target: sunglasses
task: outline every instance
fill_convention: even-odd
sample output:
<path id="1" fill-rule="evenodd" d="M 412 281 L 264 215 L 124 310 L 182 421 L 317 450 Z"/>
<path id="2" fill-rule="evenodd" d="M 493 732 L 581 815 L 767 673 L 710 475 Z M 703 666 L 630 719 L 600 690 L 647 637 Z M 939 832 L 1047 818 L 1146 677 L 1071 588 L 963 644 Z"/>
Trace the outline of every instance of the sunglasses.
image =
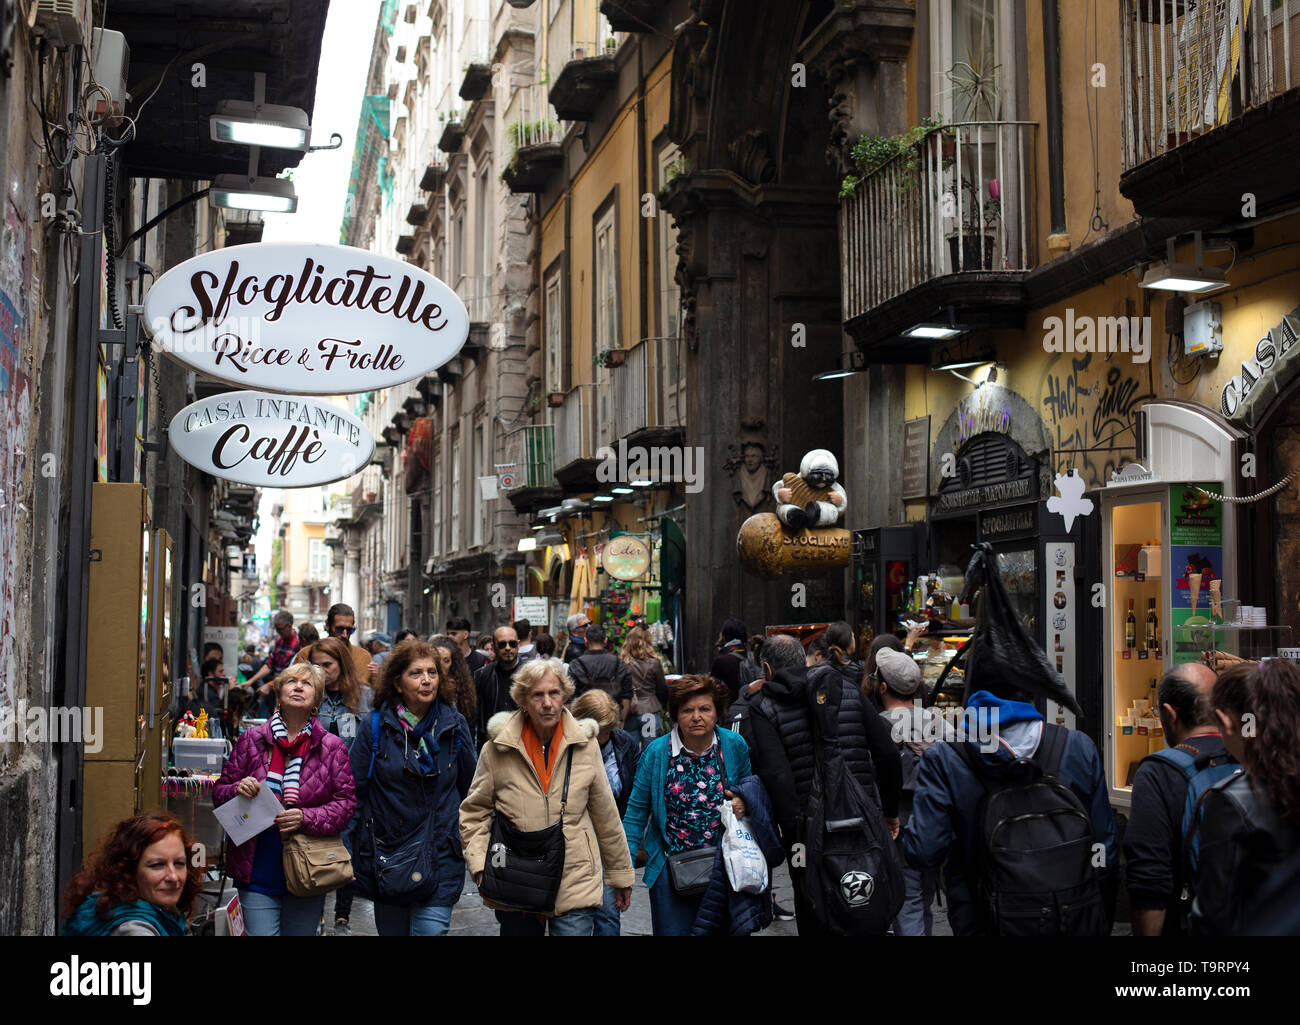
<path id="1" fill-rule="evenodd" d="M 337 635 L 353 635 L 356 631 L 356 627 L 348 627 L 338 626 L 333 629 L 333 633 Z"/>
<path id="2" fill-rule="evenodd" d="M 509 647 L 511 648 L 520 646 L 518 641 L 497 641 L 493 643 L 498 647 Z"/>

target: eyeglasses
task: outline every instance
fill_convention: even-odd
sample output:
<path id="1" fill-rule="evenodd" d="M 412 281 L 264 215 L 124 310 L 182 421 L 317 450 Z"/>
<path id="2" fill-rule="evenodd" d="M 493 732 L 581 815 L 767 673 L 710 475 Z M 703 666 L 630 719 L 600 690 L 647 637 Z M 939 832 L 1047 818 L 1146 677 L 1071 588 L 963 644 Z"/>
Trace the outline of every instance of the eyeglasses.
<path id="1" fill-rule="evenodd" d="M 505 647 L 514 648 L 519 646 L 519 642 L 517 641 L 498 641 L 494 642 L 497 647 Z"/>
<path id="2" fill-rule="evenodd" d="M 353 635 L 356 631 L 356 627 L 348 627 L 338 626 L 333 629 L 333 633 L 337 635 Z"/>

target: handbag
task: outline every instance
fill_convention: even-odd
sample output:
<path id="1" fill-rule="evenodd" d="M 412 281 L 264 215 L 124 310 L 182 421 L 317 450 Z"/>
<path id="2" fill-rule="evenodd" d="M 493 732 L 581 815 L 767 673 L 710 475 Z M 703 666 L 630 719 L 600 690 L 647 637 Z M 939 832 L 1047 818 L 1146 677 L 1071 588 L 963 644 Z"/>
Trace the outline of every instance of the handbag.
<path id="1" fill-rule="evenodd" d="M 668 855 L 667 864 L 670 885 L 674 893 L 683 897 L 700 896 L 707 890 L 711 879 L 718 849 L 716 844 Z M 718 759 L 722 771 L 724 790 L 728 788 L 721 746 L 719 742 Z"/>
<path id="2" fill-rule="evenodd" d="M 479 887 L 480 896 L 487 905 L 501 910 L 553 915 L 565 863 L 565 842 L 563 832 L 563 819 L 569 789 L 574 747 L 570 745 L 566 764 L 559 820 L 540 830 L 526 832 L 519 830 L 503 813 L 495 812 L 493 816 L 488 853 Z"/>
<path id="3" fill-rule="evenodd" d="M 671 888 L 678 896 L 689 897 L 702 895 L 707 889 L 711 879 L 718 849 L 716 844 L 668 856 L 667 864 Z"/>
<path id="4" fill-rule="evenodd" d="M 321 895 L 340 888 L 351 882 L 354 877 L 351 857 L 339 834 L 323 836 L 311 836 L 298 831 L 283 838 L 283 864 L 286 887 L 293 896 L 304 897 Z"/>

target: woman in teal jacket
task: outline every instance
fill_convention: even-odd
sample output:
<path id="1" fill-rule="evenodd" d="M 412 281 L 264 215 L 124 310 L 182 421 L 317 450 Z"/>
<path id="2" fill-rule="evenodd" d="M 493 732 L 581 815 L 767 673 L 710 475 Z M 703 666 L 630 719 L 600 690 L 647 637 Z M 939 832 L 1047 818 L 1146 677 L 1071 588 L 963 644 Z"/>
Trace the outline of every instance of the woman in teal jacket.
<path id="1" fill-rule="evenodd" d="M 704 893 L 678 894 L 672 884 L 667 862 L 672 856 L 721 843 L 721 803 L 729 798 L 738 818 L 745 816 L 744 800 L 732 791 L 738 781 L 752 773 L 748 747 L 739 734 L 717 726 L 727 707 L 728 693 L 725 685 L 708 675 L 685 676 L 669 688 L 668 713 L 675 725 L 669 734 L 652 741 L 641 756 L 623 823 L 633 860 L 642 845 L 647 855 L 644 880 L 649 889 L 653 935 L 689 935 Z"/>

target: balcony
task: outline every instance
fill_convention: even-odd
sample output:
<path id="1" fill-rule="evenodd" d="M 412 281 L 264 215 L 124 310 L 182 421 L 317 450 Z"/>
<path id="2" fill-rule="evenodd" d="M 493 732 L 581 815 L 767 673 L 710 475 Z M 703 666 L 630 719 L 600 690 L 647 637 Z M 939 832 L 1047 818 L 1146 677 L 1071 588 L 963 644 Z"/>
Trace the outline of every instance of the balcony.
<path id="1" fill-rule="evenodd" d="M 445 123 L 437 145 L 441 151 L 447 153 L 455 153 L 460 149 L 464 136 L 463 126 L 459 120 L 452 120 Z"/>
<path id="2" fill-rule="evenodd" d="M 470 101 L 477 101 L 486 96 L 491 86 L 492 75 L 490 63 L 470 62 L 467 67 L 460 85 L 458 95 L 463 99 Z"/>
<path id="3" fill-rule="evenodd" d="M 646 33 L 653 31 L 656 18 L 660 11 L 667 6 L 664 0 L 602 0 L 599 10 L 614 31 Z"/>
<path id="4" fill-rule="evenodd" d="M 1203 216 L 1239 218 L 1242 192 L 1252 192 L 1260 212 L 1300 193 L 1294 168 L 1294 140 L 1300 129 L 1300 52 L 1291 53 L 1300 46 L 1300 0 L 1262 0 L 1249 4 L 1243 20 L 1241 3 L 1175 2 L 1168 0 L 1123 0 L 1121 8 L 1123 117 L 1123 169 L 1119 187 L 1141 216 Z"/>
<path id="5" fill-rule="evenodd" d="M 421 190 L 427 192 L 439 192 L 442 187 L 446 172 L 446 168 L 443 164 L 431 162 L 427 165 L 419 184 Z"/>
<path id="6" fill-rule="evenodd" d="M 595 477 L 597 440 L 596 422 L 597 390 L 595 384 L 582 384 L 568 391 L 563 405 L 553 410 L 555 477 L 567 491 L 595 490 L 597 485 Z"/>
<path id="7" fill-rule="evenodd" d="M 559 124 L 549 116 L 549 107 L 545 92 L 534 86 L 521 92 L 518 106 L 519 118 L 508 125 L 506 133 L 513 150 L 512 158 L 500 178 L 514 194 L 541 193 L 550 177 L 563 165 L 562 134 Z"/>
<path id="8" fill-rule="evenodd" d="M 685 394 L 682 384 L 680 343 L 676 337 L 643 339 L 628 351 L 625 364 L 612 374 L 615 395 L 614 422 L 616 437 L 651 445 L 681 444 L 684 439 Z"/>
<path id="9" fill-rule="evenodd" d="M 557 484 L 554 473 L 555 461 L 554 443 L 555 429 L 551 424 L 525 426 L 505 437 L 505 462 L 514 464 L 516 469 L 515 486 L 507 491 L 506 495 L 517 513 L 529 513 L 543 506 L 557 503 L 563 496 L 562 489 Z"/>
<path id="10" fill-rule="evenodd" d="M 846 328 L 864 351 L 889 343 L 889 351 L 871 356 L 881 362 L 918 362 L 926 359 L 927 345 L 900 346 L 896 337 L 911 324 L 944 316 L 953 307 L 959 321 L 969 327 L 1016 326 L 1024 306 L 1023 277 L 1034 266 L 1032 172 L 1034 124 L 1026 122 L 973 122 L 947 125 L 926 134 L 916 144 L 864 175 L 854 191 L 842 200 L 840 231 L 843 315 Z"/>

